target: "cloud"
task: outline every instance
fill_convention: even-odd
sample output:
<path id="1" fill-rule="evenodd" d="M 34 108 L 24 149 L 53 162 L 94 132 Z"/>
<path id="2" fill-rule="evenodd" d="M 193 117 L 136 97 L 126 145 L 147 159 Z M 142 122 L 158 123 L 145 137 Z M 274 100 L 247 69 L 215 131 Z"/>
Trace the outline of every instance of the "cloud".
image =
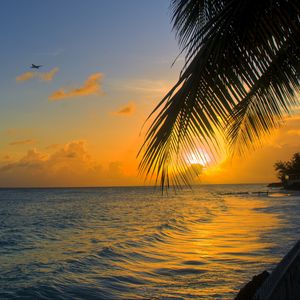
<path id="1" fill-rule="evenodd" d="M 42 171 L 46 174 L 54 176 L 55 174 L 60 173 L 68 174 L 81 172 L 86 173 L 82 171 L 87 168 L 93 167 L 93 163 L 89 154 L 86 148 L 86 142 L 82 140 L 77 140 L 66 144 L 61 147 L 50 154 L 41 152 L 36 149 L 29 150 L 25 155 L 18 160 L 2 166 L 0 169 L 0 171 L 9 171 L 18 174 L 18 171 L 22 170 L 24 173 L 28 173 L 28 171 L 34 169 L 38 171 Z"/>
<path id="2" fill-rule="evenodd" d="M 289 130 L 288 133 L 290 135 L 296 136 L 300 136 L 300 130 L 294 129 L 293 130 Z"/>
<path id="3" fill-rule="evenodd" d="M 28 139 L 24 140 L 20 140 L 9 143 L 10 146 L 20 145 L 24 145 L 35 144 L 36 142 L 36 141 L 31 139 Z"/>
<path id="4" fill-rule="evenodd" d="M 45 81 L 52 81 L 52 80 L 56 74 L 59 70 L 59 69 L 60 68 L 56 67 L 54 68 L 48 72 L 39 73 L 39 76 L 40 80 Z"/>
<path id="5" fill-rule="evenodd" d="M 50 100 L 54 100 L 55 101 L 73 97 L 79 97 L 93 95 L 99 95 L 103 93 L 102 90 L 101 81 L 103 77 L 103 73 L 95 73 L 90 75 L 81 87 L 75 88 L 61 88 L 58 90 L 53 92 L 49 97 Z"/>
<path id="6" fill-rule="evenodd" d="M 59 69 L 60 68 L 56 67 L 47 72 L 28 71 L 16 77 L 16 81 L 19 82 L 28 81 L 28 80 L 36 78 L 40 80 L 41 81 L 52 81 L 54 77 L 59 70 Z"/>
<path id="7" fill-rule="evenodd" d="M 136 106 L 134 102 L 129 102 L 126 106 L 122 107 L 118 110 L 115 112 L 112 113 L 115 115 L 120 115 L 127 116 L 131 115 L 135 112 Z"/>
<path id="8" fill-rule="evenodd" d="M 16 77 L 16 81 L 27 81 L 35 77 L 36 77 L 36 72 L 29 71 L 31 72 L 26 72 Z"/>
<path id="9" fill-rule="evenodd" d="M 30 149 L 24 157 L 22 157 L 19 161 L 10 163 L 5 165 L 0 168 L 0 171 L 4 172 L 14 170 L 12 169 L 24 168 L 28 170 L 31 169 L 41 169 L 42 167 L 42 163 L 46 161 L 47 157 L 48 156 L 39 152 L 35 149 Z"/>
<path id="10" fill-rule="evenodd" d="M 119 185 L 123 182 L 137 183 L 137 179 L 131 175 L 128 175 L 124 172 L 122 163 L 118 161 L 112 161 L 102 165 L 89 154 L 87 142 L 84 140 L 74 140 L 55 149 L 51 149 L 46 152 L 35 149 L 28 150 L 20 159 L 9 159 L 3 158 L 0 162 L 0 186 L 82 186 Z"/>
<path id="11" fill-rule="evenodd" d="M 51 144 L 47 146 L 46 145 L 45 149 L 55 149 L 59 147 L 59 144 Z"/>

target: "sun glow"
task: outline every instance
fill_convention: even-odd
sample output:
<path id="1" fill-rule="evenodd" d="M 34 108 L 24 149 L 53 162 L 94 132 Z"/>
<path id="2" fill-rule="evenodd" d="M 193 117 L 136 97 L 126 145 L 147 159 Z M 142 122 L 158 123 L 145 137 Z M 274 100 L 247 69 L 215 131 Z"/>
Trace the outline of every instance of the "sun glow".
<path id="1" fill-rule="evenodd" d="M 186 159 L 188 163 L 192 165 L 197 164 L 199 164 L 203 166 L 207 166 L 211 161 L 210 156 L 205 151 L 201 150 L 200 149 L 199 153 L 191 153 L 186 156 Z"/>

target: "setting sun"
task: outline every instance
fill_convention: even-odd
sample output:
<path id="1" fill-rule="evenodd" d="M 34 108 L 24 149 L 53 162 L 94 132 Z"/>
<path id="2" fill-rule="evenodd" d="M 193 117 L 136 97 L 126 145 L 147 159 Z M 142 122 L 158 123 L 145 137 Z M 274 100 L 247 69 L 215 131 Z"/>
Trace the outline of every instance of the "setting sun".
<path id="1" fill-rule="evenodd" d="M 191 153 L 187 155 L 186 154 L 186 159 L 189 164 L 199 164 L 203 166 L 204 167 L 208 166 L 211 161 L 210 155 L 204 150 L 200 150 L 199 153 Z"/>
<path id="2" fill-rule="evenodd" d="M 254 299 L 255 289 L 288 295 L 293 287 L 298 292 L 293 299 L 299 299 L 299 275 L 300 247 L 285 259 L 284 275 L 273 270 L 299 237 L 300 227 L 300 63 L 300 0 L 259 1 L 217 0 L 63 0 L 1 0 L 0 143 L 0 299 L 76 299 L 81 300 L 194 299 L 229 299 L 244 300 L 238 295 L 249 288 L 247 299 Z M 282 286 L 270 289 L 270 282 L 278 285 L 280 280 Z M 255 296 L 255 299 L 271 300 L 271 298 Z M 282 285 L 288 286 L 288 292 L 283 292 Z M 295 259 L 295 268 L 289 259 Z"/>

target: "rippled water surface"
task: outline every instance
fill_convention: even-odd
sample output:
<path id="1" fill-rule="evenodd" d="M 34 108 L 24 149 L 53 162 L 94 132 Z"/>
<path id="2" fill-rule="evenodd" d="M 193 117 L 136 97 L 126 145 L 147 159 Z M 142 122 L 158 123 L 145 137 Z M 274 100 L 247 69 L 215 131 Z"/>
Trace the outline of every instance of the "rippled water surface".
<path id="1" fill-rule="evenodd" d="M 300 196 L 284 194 L 258 195 L 252 192 L 267 190 L 263 185 L 218 185 L 197 187 L 192 191 L 182 191 L 176 195 L 162 196 L 151 188 L 132 188 L 36 189 L 0 189 L 0 299 L 231 299 L 242 285 L 254 275 L 265 269 L 271 269 L 300 236 Z"/>

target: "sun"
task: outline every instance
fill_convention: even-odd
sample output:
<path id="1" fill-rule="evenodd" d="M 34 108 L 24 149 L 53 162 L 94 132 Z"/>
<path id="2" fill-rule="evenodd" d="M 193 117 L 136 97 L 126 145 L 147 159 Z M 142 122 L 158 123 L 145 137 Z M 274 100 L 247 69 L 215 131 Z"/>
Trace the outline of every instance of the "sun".
<path id="1" fill-rule="evenodd" d="M 186 156 L 186 160 L 189 164 L 193 165 L 198 164 L 203 166 L 207 166 L 211 161 L 210 157 L 206 151 L 200 150 L 199 149 L 199 153 L 190 153 L 187 155 Z"/>

